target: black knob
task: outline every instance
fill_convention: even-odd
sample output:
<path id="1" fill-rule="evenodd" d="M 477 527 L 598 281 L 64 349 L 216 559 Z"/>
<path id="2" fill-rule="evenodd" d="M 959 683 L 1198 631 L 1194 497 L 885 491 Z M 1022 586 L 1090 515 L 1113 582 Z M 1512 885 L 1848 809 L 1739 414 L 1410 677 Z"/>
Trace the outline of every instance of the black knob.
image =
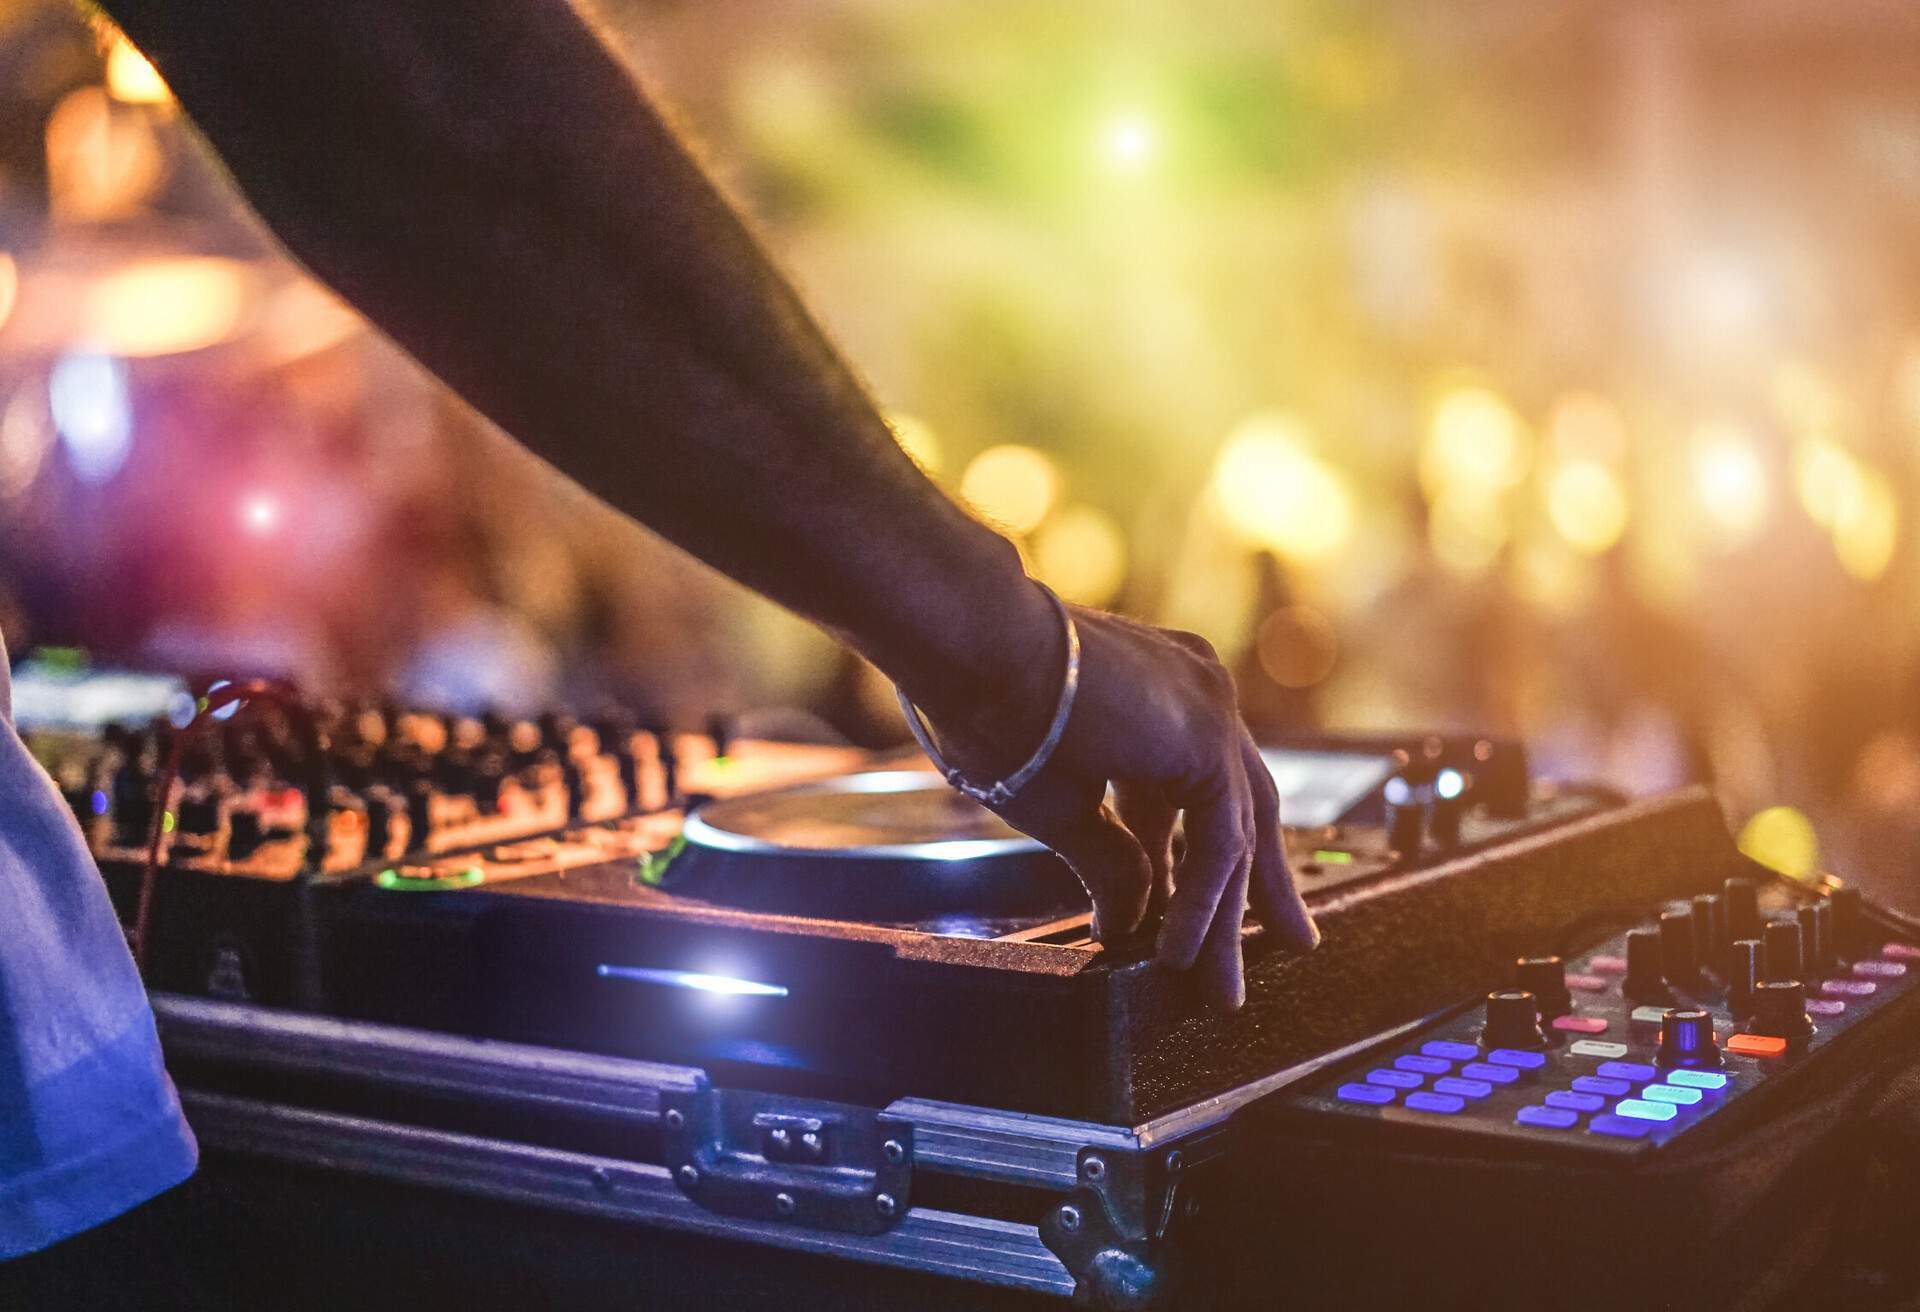
<path id="1" fill-rule="evenodd" d="M 1692 900 L 1692 912 L 1695 928 L 1696 958 L 1700 966 L 1718 968 L 1724 962 L 1726 943 L 1726 925 L 1724 905 L 1719 894 L 1696 895 Z"/>
<path id="2" fill-rule="evenodd" d="M 1531 992 L 1517 989 L 1491 992 L 1486 999 L 1486 1021 L 1483 1038 L 1489 1048 L 1539 1048 L 1546 1046 L 1546 1039 L 1539 1025 L 1537 1000 Z"/>
<path id="3" fill-rule="evenodd" d="M 1683 984 L 1694 979 L 1698 973 L 1698 963 L 1694 917 L 1689 910 L 1674 910 L 1662 914 L 1659 923 L 1662 952 L 1662 973 L 1670 983 Z"/>
<path id="4" fill-rule="evenodd" d="M 1404 779 L 1390 780 L 1385 790 L 1385 815 L 1389 849 L 1406 857 L 1418 857 L 1424 848 L 1429 809 L 1419 790 L 1408 785 Z"/>
<path id="5" fill-rule="evenodd" d="M 1754 1032 L 1766 1036 L 1802 1040 L 1813 1033 L 1813 1024 L 1805 1009 L 1804 987 L 1798 980 L 1769 980 L 1761 984 L 1755 993 L 1755 1008 L 1750 1027 Z"/>
<path id="6" fill-rule="evenodd" d="M 1636 1002 L 1659 1004 L 1671 1001 L 1672 993 L 1662 971 L 1662 936 L 1657 930 L 1633 930 L 1627 934 L 1627 974 L 1623 984 L 1623 995 Z"/>
<path id="7" fill-rule="evenodd" d="M 1565 981 L 1565 972 L 1562 960 L 1558 955 L 1533 958 L 1521 958 L 1516 962 L 1516 988 L 1533 993 L 1542 1020 L 1566 1014 L 1573 1009 L 1572 997 Z"/>
<path id="8" fill-rule="evenodd" d="M 1756 939 L 1741 939 L 1733 942 L 1729 961 L 1727 1002 L 1731 1015 L 1743 1019 L 1753 1013 L 1755 989 L 1765 977 L 1763 942 Z"/>
<path id="9" fill-rule="evenodd" d="M 1763 937 L 1765 948 L 1765 979 L 1781 981 L 1799 981 L 1802 977 L 1802 929 L 1797 921 L 1778 920 L 1769 922 L 1765 927 Z"/>
<path id="10" fill-rule="evenodd" d="M 1663 1017 L 1658 1059 L 1659 1064 L 1665 1067 L 1718 1067 L 1721 1063 L 1721 1054 L 1714 1035 L 1711 1013 L 1696 1009 L 1669 1009 Z"/>
<path id="11" fill-rule="evenodd" d="M 1802 948 L 1805 976 L 1816 978 L 1829 972 L 1833 963 L 1833 952 L 1831 942 L 1831 911 L 1827 904 L 1823 901 L 1797 908 L 1796 914 L 1802 933 Z"/>
<path id="12" fill-rule="evenodd" d="M 1827 898 L 1831 908 L 1831 936 L 1834 955 L 1844 960 L 1852 960 L 1862 955 L 1862 941 L 1863 927 L 1861 894 L 1857 887 L 1843 886 L 1832 890 Z"/>
<path id="13" fill-rule="evenodd" d="M 1758 904 L 1758 889 L 1752 880 L 1731 877 L 1724 882 L 1722 895 L 1725 908 L 1728 938 L 1733 941 L 1761 938 L 1762 924 Z"/>

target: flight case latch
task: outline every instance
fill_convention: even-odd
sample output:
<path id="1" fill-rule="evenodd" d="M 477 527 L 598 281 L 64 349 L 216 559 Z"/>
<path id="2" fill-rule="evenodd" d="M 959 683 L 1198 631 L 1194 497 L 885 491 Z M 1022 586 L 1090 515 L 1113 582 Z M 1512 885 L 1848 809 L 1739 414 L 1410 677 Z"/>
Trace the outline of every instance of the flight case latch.
<path id="1" fill-rule="evenodd" d="M 876 1234 L 887 1230 L 906 1212 L 912 1171 L 913 1132 L 911 1123 L 863 1107 L 710 1087 L 661 1094 L 663 1159 L 683 1193 L 710 1212 L 856 1234 Z"/>

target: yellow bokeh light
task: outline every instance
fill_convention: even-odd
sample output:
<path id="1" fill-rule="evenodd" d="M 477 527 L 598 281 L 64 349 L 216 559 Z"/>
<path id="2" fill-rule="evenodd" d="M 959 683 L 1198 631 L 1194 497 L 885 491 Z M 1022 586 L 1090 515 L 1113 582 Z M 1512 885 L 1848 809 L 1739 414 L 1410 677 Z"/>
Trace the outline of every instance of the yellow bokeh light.
<path id="1" fill-rule="evenodd" d="M 1310 433 L 1298 419 L 1283 413 L 1262 413 L 1243 421 L 1230 435 L 1219 457 L 1213 482 L 1215 501 L 1231 531 L 1248 545 L 1272 551 L 1295 564 L 1322 561 L 1336 554 L 1350 539 L 1353 521 L 1352 495 L 1343 476 L 1312 453 Z"/>
<path id="2" fill-rule="evenodd" d="M 80 313 L 78 338 L 93 348 L 124 357 L 164 355 L 199 349 L 224 341 L 236 331 L 248 306 L 252 280 L 250 271 L 240 262 L 216 257 L 177 257 L 145 261 L 101 278 L 88 286 Z"/>
<path id="3" fill-rule="evenodd" d="M 1793 807 L 1781 805 L 1764 809 L 1753 816 L 1742 828 L 1738 841 L 1739 851 L 1761 864 L 1789 876 L 1806 877 L 1816 873 L 1818 866 L 1818 842 L 1813 824 L 1803 813 Z"/>
<path id="4" fill-rule="evenodd" d="M 1430 546 L 1441 564 L 1452 572 L 1467 578 L 1480 577 L 1494 565 L 1509 536 L 1507 516 L 1499 498 L 1486 496 L 1466 489 L 1448 488 L 1434 502 L 1430 511 L 1428 526 Z"/>
<path id="5" fill-rule="evenodd" d="M 132 104 L 166 105 L 172 102 L 172 93 L 165 82 L 151 64 L 123 35 L 115 34 L 106 54 L 105 77 L 107 90 L 115 99 Z"/>
<path id="6" fill-rule="evenodd" d="M 1629 514 L 1627 493 L 1618 476 L 1607 466 L 1592 459 L 1576 459 L 1563 462 L 1550 475 L 1547 490 L 1548 517 L 1559 535 L 1577 551 L 1587 555 L 1600 555 L 1613 547 L 1625 532 Z"/>
<path id="7" fill-rule="evenodd" d="M 960 495 L 978 514 L 1016 535 L 1028 534 L 1044 520 L 1059 494 L 1059 477 L 1053 462 L 1043 453 L 1021 444 L 1002 444 L 987 449 L 974 458 L 961 477 Z"/>
<path id="8" fill-rule="evenodd" d="M 1531 457 L 1531 436 L 1521 419 L 1501 397 L 1485 387 L 1467 386 L 1450 391 L 1438 402 L 1420 455 L 1419 472 L 1421 483 L 1429 498 L 1438 498 L 1447 488 L 1457 486 L 1487 490 L 1512 487 L 1524 477 Z"/>
<path id="9" fill-rule="evenodd" d="M 1136 111 L 1113 116 L 1100 129 L 1100 148 L 1102 159 L 1112 171 L 1124 173 L 1139 172 L 1152 163 L 1158 148 L 1158 135 L 1151 121 Z"/>
<path id="10" fill-rule="evenodd" d="M 1625 425 L 1617 408 L 1605 398 L 1591 393 L 1568 393 L 1555 403 L 1548 421 L 1548 438 L 1555 455 L 1567 460 L 1588 460 L 1611 464 L 1624 457 L 1627 441 Z"/>
<path id="11" fill-rule="evenodd" d="M 1861 475 L 1860 467 L 1850 453 L 1832 441 L 1821 439 L 1809 439 L 1795 444 L 1792 461 L 1792 472 L 1796 495 L 1807 514 L 1818 526 L 1831 529 L 1845 506 L 1858 497 Z"/>
<path id="12" fill-rule="evenodd" d="M 1046 521 L 1033 538 L 1031 556 L 1037 576 L 1068 601 L 1093 607 L 1111 603 L 1125 579 L 1127 556 L 1125 537 L 1111 517 L 1094 506 L 1082 504 L 1064 507 Z"/>
<path id="13" fill-rule="evenodd" d="M 1723 420 L 1703 424 L 1692 440 L 1690 456 L 1695 491 L 1709 524 L 1725 546 L 1737 546 L 1751 539 L 1762 525 L 1772 502 L 1769 480 L 1752 435 L 1738 425 Z"/>
<path id="14" fill-rule="evenodd" d="M 1855 494 L 1844 498 L 1838 509 L 1832 529 L 1836 554 L 1842 566 L 1849 574 L 1862 581 L 1872 581 L 1885 572 L 1892 560 L 1898 537 L 1898 499 L 1890 480 L 1879 470 L 1861 467 Z"/>
<path id="15" fill-rule="evenodd" d="M 941 462 L 941 452 L 938 438 L 930 426 L 922 420 L 912 415 L 899 412 L 891 412 L 884 418 L 897 443 L 922 472 L 937 473 Z"/>
<path id="16" fill-rule="evenodd" d="M 115 104 L 102 88 L 90 86 L 72 91 L 59 102 L 48 117 L 45 133 L 49 200 L 52 211 L 59 219 L 95 221 L 120 217 L 134 210 L 158 185 L 166 164 L 149 115 Z"/>
<path id="17" fill-rule="evenodd" d="M 11 314 L 17 299 L 19 283 L 18 266 L 14 258 L 8 253 L 0 252 L 0 327 L 4 327 Z"/>

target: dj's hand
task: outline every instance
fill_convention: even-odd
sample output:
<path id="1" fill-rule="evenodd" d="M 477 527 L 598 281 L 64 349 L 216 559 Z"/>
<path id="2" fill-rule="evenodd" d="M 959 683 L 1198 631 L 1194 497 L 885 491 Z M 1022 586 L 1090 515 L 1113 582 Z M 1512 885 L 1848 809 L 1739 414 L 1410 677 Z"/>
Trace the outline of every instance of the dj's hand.
<path id="1" fill-rule="evenodd" d="M 1161 964 L 1180 971 L 1198 966 L 1206 997 L 1231 1011 L 1245 1001 L 1240 929 L 1249 900 L 1262 925 L 1291 947 L 1309 950 L 1320 939 L 1286 866 L 1275 785 L 1238 713 L 1232 680 L 1204 638 L 1073 607 L 1082 645 L 1081 686 L 1063 737 L 1048 763 L 1000 813 L 1009 823 L 1045 843 L 1069 863 L 1093 899 L 1095 936 L 1107 942 L 1138 930 L 1152 909 L 1164 908 L 1156 953 Z M 1061 689 L 1064 636 L 1005 697 L 933 721 L 950 762 L 978 783 L 1002 777 L 1022 763 L 1043 738 Z M 1176 869 L 1171 845 L 1177 817 L 1184 820 L 1185 852 Z M 1111 781 L 1118 810 L 1105 804 Z"/>

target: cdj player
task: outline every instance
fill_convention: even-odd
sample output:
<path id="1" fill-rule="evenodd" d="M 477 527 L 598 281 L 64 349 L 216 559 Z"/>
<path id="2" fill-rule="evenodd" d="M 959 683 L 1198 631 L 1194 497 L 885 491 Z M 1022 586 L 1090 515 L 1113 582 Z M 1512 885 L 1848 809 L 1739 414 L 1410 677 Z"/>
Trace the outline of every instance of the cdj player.
<path id="1" fill-rule="evenodd" d="M 1476 738 L 1271 743 L 1266 760 L 1287 797 L 1289 855 L 1325 942 L 1306 956 L 1271 950 L 1247 925 L 1248 1003 L 1233 1016 L 1209 1010 L 1138 941 L 1095 945 L 1078 882 L 1046 851 L 948 790 L 916 760 L 730 740 L 701 744 L 618 724 L 440 722 L 387 708 L 329 711 L 328 771 L 305 770 L 277 734 L 224 740 L 183 786 L 220 799 L 159 873 L 146 954 L 168 1060 L 215 1172 L 296 1171 L 312 1190 L 394 1223 L 449 1259 L 432 1269 L 482 1304 L 505 1233 L 628 1250 L 612 1233 L 677 1234 L 832 1260 L 782 1278 L 872 1264 L 980 1297 L 1075 1298 L 1098 1307 L 1271 1305 L 1275 1289 L 1304 1306 L 1624 1306 L 1620 1257 L 1685 1306 L 1793 1304 L 1861 1269 L 1832 1220 L 1900 1174 L 1863 1145 L 1898 1141 L 1907 1082 L 1920 954 L 1906 925 L 1835 881 L 1789 882 L 1742 858 L 1704 791 L 1640 801 L 1530 779 L 1519 747 Z M 140 875 L 118 815 L 139 732 L 42 742 L 88 811 L 104 871 L 124 904 Z M 374 789 L 430 799 L 420 826 L 346 860 L 316 813 L 355 815 Z M 268 870 L 231 851 L 234 816 L 290 786 L 280 863 Z"/>

